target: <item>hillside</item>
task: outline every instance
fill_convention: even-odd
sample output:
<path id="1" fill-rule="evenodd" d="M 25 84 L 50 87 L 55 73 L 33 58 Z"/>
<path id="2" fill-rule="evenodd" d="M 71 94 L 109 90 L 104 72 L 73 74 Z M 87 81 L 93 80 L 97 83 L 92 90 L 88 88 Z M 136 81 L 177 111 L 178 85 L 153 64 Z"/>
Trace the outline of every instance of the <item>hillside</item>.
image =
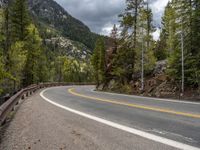
<path id="1" fill-rule="evenodd" d="M 56 34 L 63 37 L 66 37 L 74 41 L 77 41 L 84 44 L 85 45 L 90 49 L 94 49 L 94 44 L 98 36 L 97 34 L 91 32 L 89 28 L 84 24 L 80 21 L 74 18 L 65 10 L 58 4 L 55 1 L 51 0 L 29 0 L 29 7 L 31 14 L 36 22 L 38 22 L 41 27 L 47 29 L 53 30 L 56 31 Z"/>
<path id="2" fill-rule="evenodd" d="M 100 36 L 91 32 L 89 28 L 80 21 L 72 17 L 72 16 L 53 0 L 0 0 L 0 70 L 1 74 L 0 79 L 0 95 L 3 95 L 7 93 L 11 93 L 22 87 L 32 84 L 42 82 L 88 82 L 93 80 L 92 71 L 90 60 L 96 39 Z"/>
<path id="3" fill-rule="evenodd" d="M 85 58 L 91 57 L 90 56 L 94 47 L 95 41 L 100 36 L 96 34 L 91 32 L 90 30 L 85 24 L 73 17 L 63 8 L 53 0 L 28 0 L 28 3 L 29 11 L 31 15 L 33 20 L 37 26 L 43 39 L 47 41 L 47 45 L 50 49 L 54 49 L 55 47 L 55 39 L 63 39 L 61 40 L 56 40 L 57 49 L 59 49 L 59 53 L 63 55 L 69 56 L 78 59 L 82 60 Z M 0 7 L 2 7 L 6 2 L 7 4 L 8 0 L 0 0 Z"/>

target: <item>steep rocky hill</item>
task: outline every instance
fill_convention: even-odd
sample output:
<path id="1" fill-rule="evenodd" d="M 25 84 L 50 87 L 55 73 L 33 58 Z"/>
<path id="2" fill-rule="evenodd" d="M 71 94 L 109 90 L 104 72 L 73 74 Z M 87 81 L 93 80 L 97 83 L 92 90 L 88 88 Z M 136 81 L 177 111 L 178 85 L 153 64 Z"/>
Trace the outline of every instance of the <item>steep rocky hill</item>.
<path id="1" fill-rule="evenodd" d="M 66 37 L 72 40 L 80 42 L 87 46 L 88 48 L 93 49 L 96 40 L 98 36 L 97 34 L 91 32 L 90 30 L 85 24 L 71 16 L 67 11 L 54 1 L 52 0 L 29 0 L 29 8 L 32 15 L 36 21 L 40 23 L 44 28 L 47 28 L 55 30 L 57 34 L 58 34 L 63 37 Z"/>
<path id="2" fill-rule="evenodd" d="M 63 8 L 57 3 L 53 0 L 27 0 L 30 13 L 41 34 L 44 41 L 47 41 L 48 46 L 50 49 L 54 49 L 56 42 L 57 50 L 63 55 L 67 55 L 67 56 L 82 60 L 87 59 L 91 54 L 94 47 L 95 41 L 100 36 L 90 31 L 90 29 L 83 23 L 77 19 L 73 17 Z M 9 1 L 14 1 L 12 0 L 0 0 L 0 9 Z"/>

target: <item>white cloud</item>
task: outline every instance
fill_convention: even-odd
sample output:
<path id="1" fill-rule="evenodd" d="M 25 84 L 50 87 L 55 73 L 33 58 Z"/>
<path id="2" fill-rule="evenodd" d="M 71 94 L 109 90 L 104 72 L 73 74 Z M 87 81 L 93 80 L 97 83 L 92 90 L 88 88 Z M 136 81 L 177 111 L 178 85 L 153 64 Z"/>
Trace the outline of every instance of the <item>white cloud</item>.
<path id="1" fill-rule="evenodd" d="M 121 12 L 122 13 L 125 8 L 125 0 L 79 0 L 55 0 L 60 4 L 73 16 L 78 19 L 82 21 L 88 26 L 90 27 L 90 28 L 93 32 L 102 33 L 103 30 L 107 30 L 104 28 L 109 27 L 106 25 L 111 24 L 117 24 L 119 19 L 118 16 Z"/>
<path id="2" fill-rule="evenodd" d="M 88 27 L 89 26 L 92 31 L 100 34 L 109 35 L 110 32 L 112 28 L 113 24 L 119 24 L 119 20 L 118 15 L 122 13 L 123 12 L 125 8 L 125 4 L 126 0 L 54 0 L 56 1 L 64 7 L 71 15 L 85 23 Z M 150 3 L 150 7 L 152 8 L 154 19 L 154 26 L 159 27 L 161 23 L 161 18 L 163 14 L 165 6 L 166 6 L 169 0 L 148 0 Z M 158 33 L 159 35 L 158 29 L 153 35 L 155 39 L 158 39 Z"/>
<path id="3" fill-rule="evenodd" d="M 154 1 L 151 5 L 151 6 L 155 13 L 156 12 L 163 12 L 163 11 L 165 7 L 169 1 L 170 0 L 156 0 L 158 1 Z"/>
<path id="4" fill-rule="evenodd" d="M 107 27 L 103 27 L 102 30 L 100 34 L 109 36 L 110 33 L 112 29 L 112 26 L 105 26 Z"/>
<path id="5" fill-rule="evenodd" d="M 155 1 L 151 3 L 152 12 L 153 12 L 154 21 L 154 25 L 158 27 L 158 25 L 159 27 L 161 23 L 161 19 L 163 15 L 164 11 L 164 10 L 166 6 L 169 1 L 170 0 L 153 0 Z"/>
<path id="6" fill-rule="evenodd" d="M 159 40 L 161 30 L 158 28 L 157 28 L 155 32 L 152 34 L 154 39 L 155 40 Z"/>

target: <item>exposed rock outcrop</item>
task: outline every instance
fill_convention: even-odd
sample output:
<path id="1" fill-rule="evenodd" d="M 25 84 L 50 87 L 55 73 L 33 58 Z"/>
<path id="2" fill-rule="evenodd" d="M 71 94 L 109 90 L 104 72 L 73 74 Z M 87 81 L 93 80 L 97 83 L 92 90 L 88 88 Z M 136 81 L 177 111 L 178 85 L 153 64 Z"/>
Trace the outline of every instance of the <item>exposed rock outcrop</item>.
<path id="1" fill-rule="evenodd" d="M 87 59 L 89 60 L 90 55 L 91 57 L 91 53 L 90 49 L 89 49 L 83 44 L 79 42 L 76 42 L 64 37 L 55 37 L 53 38 L 47 39 L 45 40 L 46 44 L 51 45 L 57 49 L 58 48 L 61 54 L 65 56 L 71 57 L 79 60 L 87 60 Z"/>

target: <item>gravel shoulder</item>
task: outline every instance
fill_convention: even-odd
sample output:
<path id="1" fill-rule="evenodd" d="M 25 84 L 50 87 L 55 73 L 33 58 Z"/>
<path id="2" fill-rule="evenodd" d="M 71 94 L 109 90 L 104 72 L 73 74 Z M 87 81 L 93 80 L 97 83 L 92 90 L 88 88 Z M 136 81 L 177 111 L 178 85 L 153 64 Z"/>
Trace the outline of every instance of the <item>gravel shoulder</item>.
<path id="1" fill-rule="evenodd" d="M 66 111 L 56 107 L 43 100 L 39 95 L 40 91 L 38 91 L 35 95 L 25 100 L 21 105 L 14 115 L 11 121 L 4 126 L 1 130 L 0 141 L 0 150 L 29 150 L 27 149 L 36 150 L 101 150 L 146 150 L 144 149 L 153 150 L 158 149 L 165 150 L 173 150 L 174 148 L 161 144 L 136 136 L 113 128 L 82 117 Z"/>

